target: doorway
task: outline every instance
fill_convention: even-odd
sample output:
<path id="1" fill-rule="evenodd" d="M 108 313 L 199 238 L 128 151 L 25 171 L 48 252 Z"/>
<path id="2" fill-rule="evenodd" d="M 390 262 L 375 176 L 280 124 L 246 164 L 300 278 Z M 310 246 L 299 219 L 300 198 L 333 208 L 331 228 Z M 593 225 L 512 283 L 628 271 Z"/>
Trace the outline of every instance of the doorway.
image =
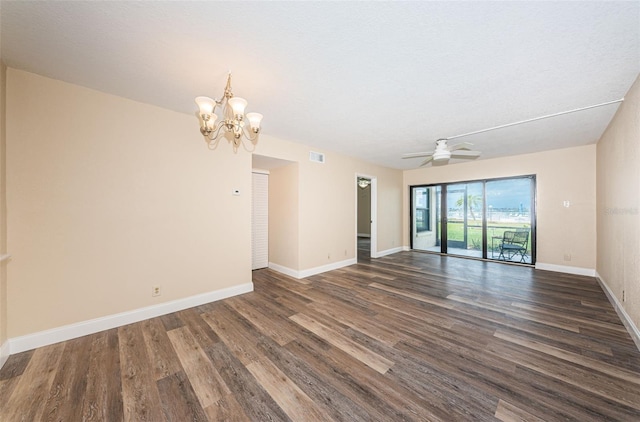
<path id="1" fill-rule="evenodd" d="M 479 258 L 483 257 L 482 239 L 483 219 L 483 185 L 480 181 L 471 183 L 465 183 L 451 184 L 446 186 L 446 192 L 447 204 L 446 208 L 447 248 L 447 253 L 468 256 Z"/>
<path id="2" fill-rule="evenodd" d="M 260 250 L 264 251 L 264 243 L 266 239 L 267 249 L 266 254 L 259 265 L 252 263 L 252 268 L 264 267 L 266 258 L 266 263 L 269 268 L 278 268 L 283 272 L 295 272 L 298 268 L 298 211 L 299 207 L 298 202 L 298 163 L 273 157 L 252 154 L 252 173 L 262 173 L 268 175 L 267 196 L 261 200 L 266 200 L 267 206 L 266 215 L 263 209 L 261 226 L 264 230 L 266 222 L 266 230 L 261 237 L 252 237 L 252 261 L 255 248 L 261 240 L 263 243 Z M 260 224 L 252 221 L 252 226 Z M 252 209 L 254 203 L 252 197 Z"/>
<path id="3" fill-rule="evenodd" d="M 356 174 L 356 254 L 357 261 L 362 262 L 376 257 L 377 236 L 376 223 L 377 183 L 376 177 L 360 174 Z"/>

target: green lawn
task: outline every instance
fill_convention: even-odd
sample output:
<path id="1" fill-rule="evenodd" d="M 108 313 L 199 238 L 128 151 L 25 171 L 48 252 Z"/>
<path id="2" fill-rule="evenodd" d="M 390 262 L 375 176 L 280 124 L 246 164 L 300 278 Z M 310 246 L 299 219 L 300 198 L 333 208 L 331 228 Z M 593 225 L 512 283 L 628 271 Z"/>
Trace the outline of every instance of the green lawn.
<path id="1" fill-rule="evenodd" d="M 502 238 L 504 231 L 513 230 L 520 228 L 530 228 L 528 224 L 518 223 L 491 223 L 488 224 L 487 240 L 489 251 L 491 250 L 492 242 L 492 237 L 496 237 Z M 482 228 L 479 221 L 477 222 L 470 222 L 467 227 L 468 231 L 467 245 L 467 249 L 481 250 L 482 242 Z M 461 222 L 455 222 L 455 220 L 451 220 L 447 223 L 448 239 L 455 241 L 464 241 L 464 224 Z M 529 235 L 528 250 L 531 251 L 531 237 Z M 495 248 L 498 244 L 499 240 L 496 238 L 493 243 Z"/>

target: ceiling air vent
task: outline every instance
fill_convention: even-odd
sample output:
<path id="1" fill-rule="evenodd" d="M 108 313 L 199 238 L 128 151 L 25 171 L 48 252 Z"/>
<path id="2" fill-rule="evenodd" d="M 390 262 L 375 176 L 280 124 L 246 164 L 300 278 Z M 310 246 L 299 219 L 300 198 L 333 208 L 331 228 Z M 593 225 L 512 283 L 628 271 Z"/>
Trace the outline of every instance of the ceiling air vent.
<path id="1" fill-rule="evenodd" d="M 326 162 L 325 161 L 325 156 L 323 153 L 313 152 L 315 151 L 310 151 L 309 156 L 309 160 L 313 162 L 322 163 Z"/>

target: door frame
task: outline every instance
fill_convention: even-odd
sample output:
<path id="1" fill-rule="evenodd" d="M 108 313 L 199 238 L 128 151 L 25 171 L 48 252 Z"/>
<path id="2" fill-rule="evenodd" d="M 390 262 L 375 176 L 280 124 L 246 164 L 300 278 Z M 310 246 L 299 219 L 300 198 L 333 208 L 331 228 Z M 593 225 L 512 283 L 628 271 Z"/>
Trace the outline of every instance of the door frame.
<path id="1" fill-rule="evenodd" d="M 357 261 L 358 252 L 358 232 L 357 228 L 358 224 L 358 178 L 365 178 L 371 181 L 370 187 L 371 191 L 371 208 L 370 213 L 371 217 L 370 238 L 370 258 L 378 258 L 377 249 L 377 178 L 374 176 L 362 173 L 355 173 L 354 183 L 355 213 L 355 231 L 354 235 L 355 243 L 355 256 Z"/>

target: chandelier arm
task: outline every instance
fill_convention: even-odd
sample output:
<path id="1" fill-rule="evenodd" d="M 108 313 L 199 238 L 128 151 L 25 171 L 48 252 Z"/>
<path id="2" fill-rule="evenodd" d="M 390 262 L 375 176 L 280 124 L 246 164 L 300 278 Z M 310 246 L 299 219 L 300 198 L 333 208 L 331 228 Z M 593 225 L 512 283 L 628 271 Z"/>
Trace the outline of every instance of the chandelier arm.
<path id="1" fill-rule="evenodd" d="M 215 140 L 216 141 L 211 141 L 207 142 L 207 145 L 208 149 L 213 150 L 217 149 L 217 147 L 219 143 L 220 139 L 222 139 L 221 137 Z"/>
<path id="2" fill-rule="evenodd" d="M 225 127 L 225 126 L 224 122 L 219 122 L 219 124 L 212 129 L 209 135 L 205 135 L 205 137 L 209 139 L 209 141 L 218 141 L 221 129 Z"/>
<path id="3" fill-rule="evenodd" d="M 252 143 L 253 143 L 257 140 L 259 133 L 255 133 L 252 129 L 249 129 L 248 132 L 245 128 L 242 128 L 242 134 L 245 138 L 246 139 Z"/>
<path id="4" fill-rule="evenodd" d="M 215 134 L 217 135 L 213 137 L 207 136 L 205 137 L 208 149 L 213 150 L 217 148 L 220 141 L 224 136 L 218 136 L 220 128 L 218 128 L 218 133 Z"/>

